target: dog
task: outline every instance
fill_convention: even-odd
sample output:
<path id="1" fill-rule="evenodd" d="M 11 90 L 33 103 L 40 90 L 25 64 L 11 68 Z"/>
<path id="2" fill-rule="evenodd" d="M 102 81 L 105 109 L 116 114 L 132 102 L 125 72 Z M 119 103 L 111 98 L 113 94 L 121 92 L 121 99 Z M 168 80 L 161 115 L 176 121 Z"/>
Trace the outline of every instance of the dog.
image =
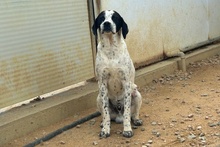
<path id="1" fill-rule="evenodd" d="M 97 46 L 97 52 L 95 64 L 95 72 L 97 80 L 98 80 L 99 92 L 97 99 L 97 106 L 102 116 L 101 131 L 99 135 L 102 139 L 110 136 L 110 125 L 111 121 L 115 121 L 117 123 L 123 123 L 123 136 L 129 138 L 133 136 L 133 132 L 131 126 L 131 120 L 133 121 L 134 125 L 138 126 L 142 125 L 142 121 L 139 117 L 139 113 L 142 102 L 142 97 L 140 93 L 137 89 L 137 87 L 134 83 L 135 74 L 135 70 L 134 66 L 127 49 L 127 46 L 124 39 L 128 33 L 128 27 L 124 20 L 120 15 L 120 14 L 113 10 L 106 10 L 101 12 L 95 20 L 94 24 L 92 27 L 93 35 L 100 35 L 100 41 Z"/>

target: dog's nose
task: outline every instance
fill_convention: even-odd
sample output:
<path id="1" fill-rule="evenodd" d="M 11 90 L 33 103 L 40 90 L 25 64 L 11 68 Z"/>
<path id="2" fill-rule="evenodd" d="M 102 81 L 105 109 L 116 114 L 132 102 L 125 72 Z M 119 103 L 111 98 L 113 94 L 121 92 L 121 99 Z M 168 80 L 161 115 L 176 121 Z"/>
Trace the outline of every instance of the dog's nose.
<path id="1" fill-rule="evenodd" d="M 110 25 L 110 22 L 106 21 L 105 23 L 104 21 L 104 26 L 106 27 L 110 27 L 111 23 Z"/>
<path id="2" fill-rule="evenodd" d="M 104 27 L 103 31 L 106 32 L 111 32 L 112 31 L 111 24 L 109 21 L 107 21 L 103 23 Z"/>

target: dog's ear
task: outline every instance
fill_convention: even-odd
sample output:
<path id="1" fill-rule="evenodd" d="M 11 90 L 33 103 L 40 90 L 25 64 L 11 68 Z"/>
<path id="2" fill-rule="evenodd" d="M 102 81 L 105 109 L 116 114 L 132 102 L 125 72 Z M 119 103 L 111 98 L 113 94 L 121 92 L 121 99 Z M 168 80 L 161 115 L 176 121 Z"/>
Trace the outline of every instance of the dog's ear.
<path id="1" fill-rule="evenodd" d="M 97 35 L 97 29 L 98 29 L 96 25 L 96 21 L 95 21 L 92 27 L 92 31 L 95 36 Z"/>
<path id="2" fill-rule="evenodd" d="M 92 27 L 92 31 L 94 35 L 97 35 L 97 29 L 101 28 L 100 27 L 100 24 L 104 21 L 105 17 L 105 11 L 102 11 L 97 17 L 94 22 L 93 26 Z"/>
<path id="3" fill-rule="evenodd" d="M 126 36 L 128 33 L 129 32 L 127 24 L 123 21 L 125 20 L 123 20 L 122 25 L 122 34 L 125 40 L 126 38 Z"/>

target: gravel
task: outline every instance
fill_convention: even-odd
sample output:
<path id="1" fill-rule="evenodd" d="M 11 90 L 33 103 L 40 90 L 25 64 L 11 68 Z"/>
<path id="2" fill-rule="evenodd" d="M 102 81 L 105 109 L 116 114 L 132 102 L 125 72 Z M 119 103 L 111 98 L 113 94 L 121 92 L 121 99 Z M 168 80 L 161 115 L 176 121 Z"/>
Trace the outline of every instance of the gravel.
<path id="1" fill-rule="evenodd" d="M 204 87 L 196 87 L 190 88 L 190 78 L 191 80 L 199 74 L 195 70 L 204 66 L 208 66 L 216 64 L 220 64 L 220 56 L 214 56 L 213 58 L 207 59 L 200 62 L 190 63 L 189 66 L 192 69 L 185 73 L 181 71 L 175 71 L 175 73 L 170 75 L 163 75 L 159 78 L 154 80 L 155 85 L 144 88 L 142 93 L 144 99 L 143 104 L 148 104 L 142 106 L 151 107 L 150 111 L 140 113 L 140 117 L 144 120 L 143 126 L 132 126 L 135 135 L 130 139 L 124 138 L 122 134 L 123 130 L 122 126 L 116 125 L 120 128 L 115 129 L 111 129 L 112 133 L 110 137 L 106 139 L 98 140 L 95 139 L 88 143 L 94 146 L 102 146 L 104 141 L 106 146 L 135 146 L 150 147 L 162 145 L 163 146 L 208 146 L 218 142 L 215 141 L 220 139 L 220 104 L 214 106 L 206 104 L 207 100 L 211 102 L 215 100 L 213 95 L 217 96 L 217 98 L 220 98 L 220 92 L 219 87 L 212 87 L 201 90 Z M 190 95 L 193 95 L 193 99 L 190 100 L 185 97 L 185 91 L 178 91 L 181 93 L 181 97 L 175 97 L 168 92 L 166 95 L 163 93 L 158 93 L 157 88 L 168 86 L 171 92 L 177 84 L 182 89 L 186 89 Z M 78 131 L 80 131 L 88 127 L 92 129 L 97 127 L 98 118 L 90 120 L 87 126 L 77 125 Z M 197 82 L 204 85 L 211 85 L 209 80 L 203 77 L 201 77 Z M 158 101 L 163 102 L 163 106 L 159 107 L 161 114 L 154 114 L 155 107 L 159 105 Z M 173 108 L 182 106 L 187 106 L 186 110 L 181 110 L 176 113 L 173 113 Z M 220 73 L 215 73 L 215 82 L 220 82 Z M 58 140 L 57 143 L 64 146 L 70 143 Z M 95 138 L 96 138 L 99 130 L 95 130 L 98 132 L 92 132 L 88 135 L 96 134 Z M 155 97 L 148 97 L 149 92 L 153 93 Z M 161 101 L 157 100 L 157 96 L 161 96 Z M 169 115 L 168 117 L 164 117 L 162 113 Z M 216 143 L 216 147 L 220 147 L 220 145 Z M 197 97 L 199 101 L 194 102 Z M 169 105 L 171 102 L 173 105 Z M 156 84 L 160 87 L 155 86 Z"/>

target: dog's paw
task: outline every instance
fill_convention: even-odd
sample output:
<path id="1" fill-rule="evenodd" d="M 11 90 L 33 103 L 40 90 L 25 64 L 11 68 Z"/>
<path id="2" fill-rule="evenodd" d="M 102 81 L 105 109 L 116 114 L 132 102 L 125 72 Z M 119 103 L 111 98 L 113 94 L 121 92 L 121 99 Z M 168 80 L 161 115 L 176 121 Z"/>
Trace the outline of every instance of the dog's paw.
<path id="1" fill-rule="evenodd" d="M 110 133 L 108 132 L 101 131 L 99 135 L 100 138 L 106 138 L 110 136 Z"/>
<path id="2" fill-rule="evenodd" d="M 140 119 L 136 119 L 138 120 L 134 120 L 133 122 L 135 126 L 141 126 L 143 123 L 144 122 Z"/>
<path id="3" fill-rule="evenodd" d="M 133 131 L 123 131 L 123 136 L 127 138 L 129 138 L 133 136 Z"/>

